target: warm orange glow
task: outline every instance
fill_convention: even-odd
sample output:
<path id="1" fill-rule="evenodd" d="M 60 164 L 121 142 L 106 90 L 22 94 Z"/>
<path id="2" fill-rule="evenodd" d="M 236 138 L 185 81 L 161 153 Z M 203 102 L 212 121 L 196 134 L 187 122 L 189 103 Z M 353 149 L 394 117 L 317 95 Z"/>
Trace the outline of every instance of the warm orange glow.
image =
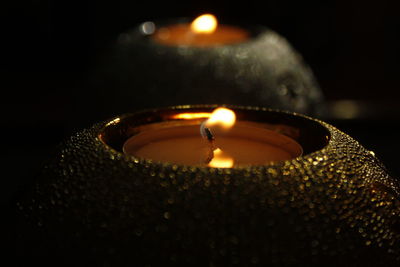
<path id="1" fill-rule="evenodd" d="M 215 16 L 211 14 L 205 14 L 196 18 L 191 24 L 191 30 L 196 33 L 203 33 L 208 34 L 212 33 L 216 30 L 218 22 Z"/>
<path id="2" fill-rule="evenodd" d="M 181 113 L 179 114 L 174 114 L 176 115 L 172 116 L 172 119 L 185 119 L 187 120 L 194 119 L 209 118 L 211 115 L 211 113 Z"/>
<path id="3" fill-rule="evenodd" d="M 216 108 L 212 113 L 209 119 L 207 120 L 206 125 L 208 127 L 219 126 L 225 129 L 227 129 L 231 128 L 234 124 L 236 120 L 236 117 L 235 113 L 231 110 L 226 108 Z"/>
<path id="4" fill-rule="evenodd" d="M 209 162 L 208 166 L 210 167 L 219 168 L 229 168 L 233 167 L 234 163 L 234 162 L 233 158 L 228 155 L 221 150 L 221 149 L 218 148 L 214 150 L 214 155 L 213 159 Z"/>

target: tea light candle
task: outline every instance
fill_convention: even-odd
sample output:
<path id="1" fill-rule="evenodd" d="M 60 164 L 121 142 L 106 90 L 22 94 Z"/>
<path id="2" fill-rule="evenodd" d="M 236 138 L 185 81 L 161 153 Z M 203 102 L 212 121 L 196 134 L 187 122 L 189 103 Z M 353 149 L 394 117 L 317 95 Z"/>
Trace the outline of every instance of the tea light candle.
<path id="1" fill-rule="evenodd" d="M 248 40 L 250 35 L 249 32 L 239 27 L 227 25 L 219 25 L 215 16 L 210 14 L 205 14 L 197 18 L 190 24 L 185 23 L 168 25 L 157 30 L 152 36 L 152 38 L 155 42 L 166 45 L 172 45 L 201 46 L 199 47 L 222 45 L 238 43 L 243 42 Z"/>
<path id="2" fill-rule="evenodd" d="M 139 127 L 138 132 L 126 141 L 123 146 L 123 152 L 128 155 L 160 162 L 167 162 L 179 164 L 223 168 L 256 165 L 263 165 L 275 161 L 287 160 L 301 155 L 303 151 L 301 146 L 292 138 L 267 128 L 265 124 L 246 121 L 239 121 L 235 123 L 234 113 L 226 109 L 217 109 L 212 113 L 177 114 L 175 118 L 184 120 L 178 121 L 171 121 L 156 123 Z M 203 118 L 202 123 L 198 118 Z"/>

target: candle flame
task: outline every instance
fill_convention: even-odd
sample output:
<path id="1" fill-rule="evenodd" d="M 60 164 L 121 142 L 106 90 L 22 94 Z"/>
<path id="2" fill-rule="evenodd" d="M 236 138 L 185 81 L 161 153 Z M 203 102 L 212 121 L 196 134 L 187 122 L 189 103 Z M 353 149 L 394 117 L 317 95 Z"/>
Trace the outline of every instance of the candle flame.
<path id="1" fill-rule="evenodd" d="M 212 113 L 209 119 L 207 120 L 206 125 L 208 127 L 216 126 L 220 126 L 225 129 L 227 129 L 231 128 L 234 124 L 236 120 L 236 116 L 234 112 L 232 110 L 225 108 L 216 108 Z"/>
<path id="2" fill-rule="evenodd" d="M 196 18 L 191 24 L 191 30 L 196 33 L 201 33 L 210 34 L 214 32 L 216 30 L 218 22 L 215 16 L 211 14 L 205 14 Z"/>
<path id="3" fill-rule="evenodd" d="M 213 159 L 209 162 L 208 166 L 210 167 L 219 168 L 229 168 L 233 167 L 234 163 L 234 162 L 233 158 L 227 155 L 220 149 L 218 148 L 214 150 L 214 155 Z"/>

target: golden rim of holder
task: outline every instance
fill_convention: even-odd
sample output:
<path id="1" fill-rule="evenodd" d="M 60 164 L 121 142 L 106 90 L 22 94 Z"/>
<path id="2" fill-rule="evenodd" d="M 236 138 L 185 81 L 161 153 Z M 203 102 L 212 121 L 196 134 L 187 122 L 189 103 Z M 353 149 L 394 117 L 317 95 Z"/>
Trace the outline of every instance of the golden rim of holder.
<path id="1" fill-rule="evenodd" d="M 122 147 L 125 141 L 137 132 L 138 126 L 154 123 L 169 121 L 180 121 L 172 117 L 177 114 L 190 112 L 194 113 L 201 112 L 209 112 L 218 107 L 223 106 L 234 110 L 237 116 L 238 120 L 243 120 L 255 122 L 261 122 L 269 125 L 271 129 L 294 139 L 302 146 L 304 151 L 303 155 L 290 160 L 273 162 L 263 165 L 239 166 L 226 169 L 249 169 L 288 163 L 294 160 L 299 160 L 303 158 L 312 156 L 314 153 L 328 148 L 331 140 L 331 135 L 326 123 L 322 121 L 301 114 L 259 107 L 250 107 L 227 105 L 184 105 L 162 108 L 150 109 L 137 112 L 124 114 L 102 123 L 97 136 L 99 140 L 112 155 L 118 157 L 124 157 L 137 163 L 150 164 L 156 164 L 164 166 L 181 166 L 180 164 L 164 162 L 158 162 L 148 159 L 139 158 L 129 155 L 125 155 L 122 151 Z M 214 168 L 203 166 L 190 166 L 190 168 L 209 169 L 214 169 Z M 196 123 L 202 120 L 197 119 Z"/>

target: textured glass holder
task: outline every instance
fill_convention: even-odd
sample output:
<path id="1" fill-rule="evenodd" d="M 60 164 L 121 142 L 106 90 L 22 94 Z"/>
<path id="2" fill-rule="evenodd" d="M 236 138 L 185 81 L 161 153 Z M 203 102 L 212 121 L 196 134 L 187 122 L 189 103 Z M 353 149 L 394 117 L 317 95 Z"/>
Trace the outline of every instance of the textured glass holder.
<path id="1" fill-rule="evenodd" d="M 188 19 L 172 19 L 167 21 L 141 24 L 129 31 L 122 33 L 112 50 L 103 59 L 102 63 L 94 72 L 90 83 L 92 87 L 83 106 L 88 101 L 93 105 L 99 106 L 95 113 L 101 112 L 109 116 L 118 113 L 132 112 L 132 107 L 138 110 L 163 106 L 169 106 L 183 104 L 202 104 L 206 103 L 263 106 L 308 114 L 322 113 L 323 107 L 323 97 L 312 71 L 300 55 L 283 36 L 266 27 L 251 25 L 234 25 L 248 31 L 250 35 L 249 39 L 240 43 L 201 47 L 182 45 L 167 45 L 155 42 L 152 37 L 152 31 L 145 30 L 150 23 L 155 31 L 165 26 L 188 22 Z"/>
<path id="2" fill-rule="evenodd" d="M 303 148 L 305 154 L 291 160 L 276 162 L 260 166 L 229 168 L 196 167 L 154 162 L 126 155 L 121 152 L 122 145 L 132 134 L 132 129 L 141 125 L 172 120 L 175 114 L 187 112 L 210 112 L 216 106 L 178 106 L 127 114 L 95 125 L 76 134 L 62 144 L 52 160 L 45 167 L 32 188 L 20 196 L 17 205 L 18 250 L 27 261 L 58 265 L 85 264 L 103 266 L 233 266 L 398 266 L 400 253 L 400 223 L 399 182 L 390 176 L 375 155 L 361 146 L 357 141 L 327 123 L 297 114 L 250 107 L 232 107 L 238 119 L 264 123 L 285 134 L 284 128 L 294 129 L 297 133 L 295 139 Z"/>

